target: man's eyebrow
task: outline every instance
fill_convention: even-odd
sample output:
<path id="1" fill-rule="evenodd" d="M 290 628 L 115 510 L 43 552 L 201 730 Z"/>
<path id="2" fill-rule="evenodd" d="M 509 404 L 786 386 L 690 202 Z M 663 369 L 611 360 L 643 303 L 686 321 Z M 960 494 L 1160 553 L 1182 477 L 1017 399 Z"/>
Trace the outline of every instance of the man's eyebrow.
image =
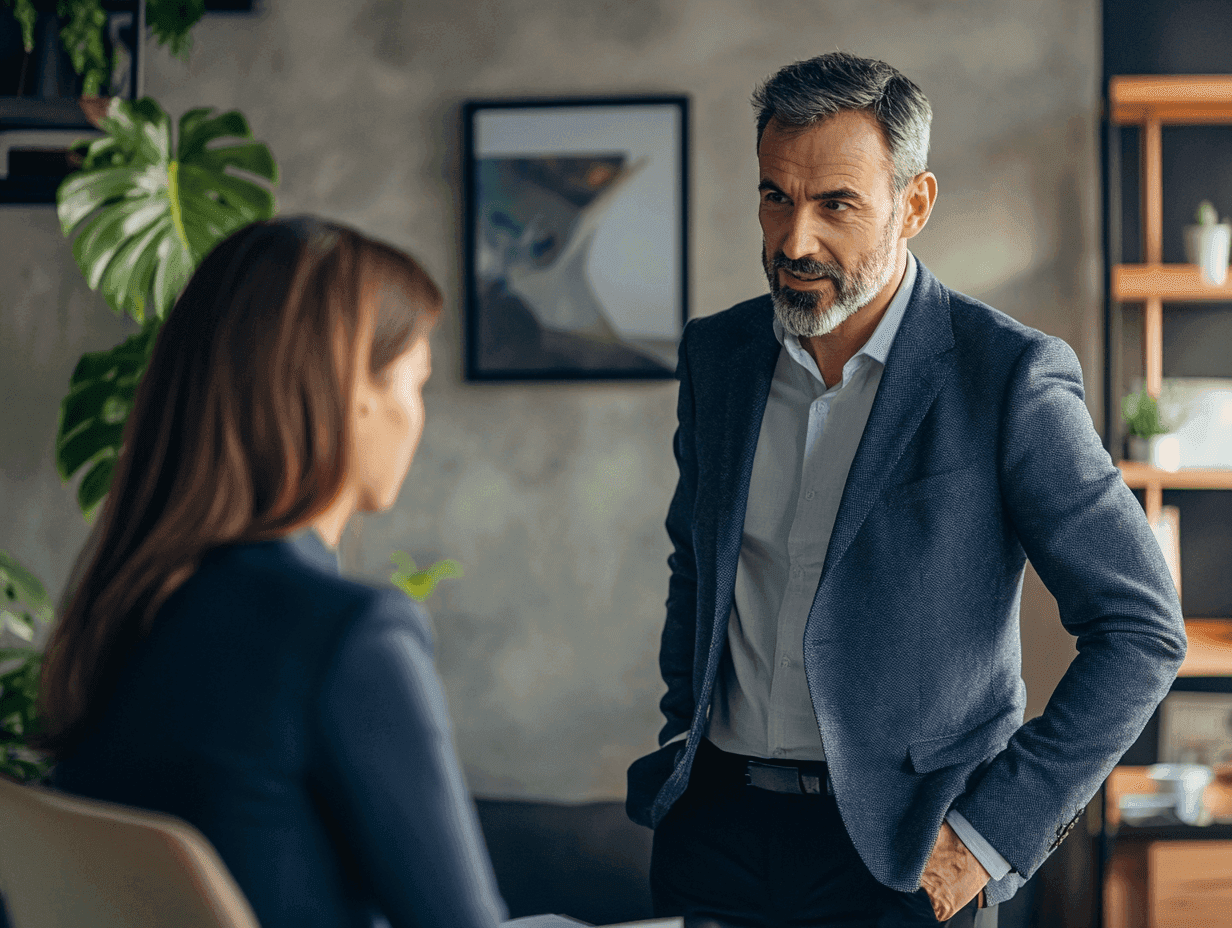
<path id="1" fill-rule="evenodd" d="M 832 190 L 824 191 L 810 195 L 809 199 L 814 201 L 837 200 L 864 201 L 863 195 L 850 188 L 837 188 Z M 783 192 L 779 186 L 769 179 L 762 179 L 758 186 L 758 191 L 766 191 Z"/>

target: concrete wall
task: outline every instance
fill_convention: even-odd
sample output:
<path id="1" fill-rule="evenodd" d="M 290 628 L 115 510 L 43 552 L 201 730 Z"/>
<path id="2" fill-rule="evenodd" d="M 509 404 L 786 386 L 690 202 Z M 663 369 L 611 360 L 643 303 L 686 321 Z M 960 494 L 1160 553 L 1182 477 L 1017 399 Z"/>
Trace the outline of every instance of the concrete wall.
<path id="1" fill-rule="evenodd" d="M 757 0 L 558 0 L 554 2 L 266 0 L 255 17 L 210 16 L 198 26 L 188 63 L 151 53 L 145 89 L 175 115 L 200 104 L 241 109 L 282 166 L 279 208 L 336 218 L 412 250 L 446 288 L 449 308 L 434 340 L 435 373 L 427 390 L 429 423 L 422 447 L 395 511 L 357 523 L 342 543 L 345 566 L 375 579 L 387 575 L 389 551 L 402 547 L 422 562 L 448 555 L 464 563 L 466 578 L 444 584 L 431 605 L 439 637 L 438 655 L 472 788 L 480 794 L 573 800 L 622 797 L 627 763 L 652 746 L 659 725 L 656 657 L 668 576 L 663 521 L 673 487 L 674 384 L 465 385 L 460 374 L 460 104 L 466 99 L 520 95 L 686 93 L 692 98 L 691 315 L 706 315 L 763 291 L 750 91 L 781 64 L 836 48 L 885 59 L 916 80 L 935 110 L 931 165 L 940 180 L 940 200 L 915 252 L 941 279 L 1071 343 L 1084 364 L 1093 403 L 1101 393 L 1098 221 L 1098 5 L 1096 0 Z M 0 547 L 16 553 L 58 590 L 86 530 L 54 472 L 51 449 L 58 403 L 79 353 L 112 345 L 128 330 L 82 282 L 50 208 L 0 208 Z M 1038 713 L 1073 651 L 1047 592 L 1031 577 L 1023 606 L 1030 713 Z"/>

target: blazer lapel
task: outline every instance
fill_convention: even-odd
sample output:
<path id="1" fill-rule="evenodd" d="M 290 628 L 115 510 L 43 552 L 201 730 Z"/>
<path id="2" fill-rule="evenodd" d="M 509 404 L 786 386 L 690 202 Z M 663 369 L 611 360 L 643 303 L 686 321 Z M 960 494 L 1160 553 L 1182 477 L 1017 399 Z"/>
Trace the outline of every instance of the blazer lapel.
<path id="1" fill-rule="evenodd" d="M 730 611 L 741 543 L 752 470 L 761 424 L 781 346 L 773 334 L 772 313 L 767 297 L 740 341 L 728 347 L 728 363 L 719 367 L 725 382 L 716 386 L 719 394 L 724 396 L 724 435 L 716 450 L 720 466 L 717 471 L 722 499 L 731 503 L 721 507 L 716 536 L 716 552 L 717 584 L 715 606 L 715 629 L 725 628 L 727 616 Z"/>
<path id="2" fill-rule="evenodd" d="M 891 473 L 953 368 L 950 353 L 954 343 L 948 296 L 940 282 L 918 261 L 916 286 L 890 351 L 874 403 L 850 469 L 829 544 L 819 587 L 839 562 L 870 511 L 883 492 Z"/>

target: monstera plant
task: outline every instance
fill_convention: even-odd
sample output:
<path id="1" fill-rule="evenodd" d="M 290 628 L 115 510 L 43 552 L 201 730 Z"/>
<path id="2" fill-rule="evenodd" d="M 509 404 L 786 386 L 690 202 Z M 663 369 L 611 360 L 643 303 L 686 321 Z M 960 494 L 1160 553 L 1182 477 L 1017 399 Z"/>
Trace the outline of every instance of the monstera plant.
<path id="1" fill-rule="evenodd" d="M 57 193 L 57 212 L 64 235 L 75 236 L 73 254 L 91 289 L 100 290 L 111 309 L 140 323 L 143 328 L 113 349 L 86 354 L 75 368 L 62 406 L 56 444 L 57 467 L 63 480 L 88 467 L 78 489 L 78 503 L 88 518 L 107 492 L 124 425 L 138 382 L 147 364 L 158 327 L 201 259 L 223 238 L 248 223 L 273 216 L 276 204 L 270 188 L 254 179 L 277 183 L 277 168 L 267 146 L 254 141 L 243 115 L 234 111 L 215 116 L 209 108 L 193 109 L 179 119 L 178 132 L 173 135 L 169 117 L 151 98 L 135 102 L 113 99 L 101 126 L 106 136 L 85 144 L 83 168 L 66 179 Z"/>

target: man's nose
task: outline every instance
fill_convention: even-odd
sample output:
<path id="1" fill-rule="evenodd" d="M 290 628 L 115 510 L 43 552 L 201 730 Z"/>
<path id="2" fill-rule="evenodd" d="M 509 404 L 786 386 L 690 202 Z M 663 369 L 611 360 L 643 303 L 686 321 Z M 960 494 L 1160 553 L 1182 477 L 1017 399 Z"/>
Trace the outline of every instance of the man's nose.
<path id="1" fill-rule="evenodd" d="M 781 248 L 784 255 L 791 260 L 796 260 L 814 255 L 818 252 L 819 243 L 815 228 L 806 211 L 801 209 L 794 209 L 787 221 L 786 233 Z"/>

